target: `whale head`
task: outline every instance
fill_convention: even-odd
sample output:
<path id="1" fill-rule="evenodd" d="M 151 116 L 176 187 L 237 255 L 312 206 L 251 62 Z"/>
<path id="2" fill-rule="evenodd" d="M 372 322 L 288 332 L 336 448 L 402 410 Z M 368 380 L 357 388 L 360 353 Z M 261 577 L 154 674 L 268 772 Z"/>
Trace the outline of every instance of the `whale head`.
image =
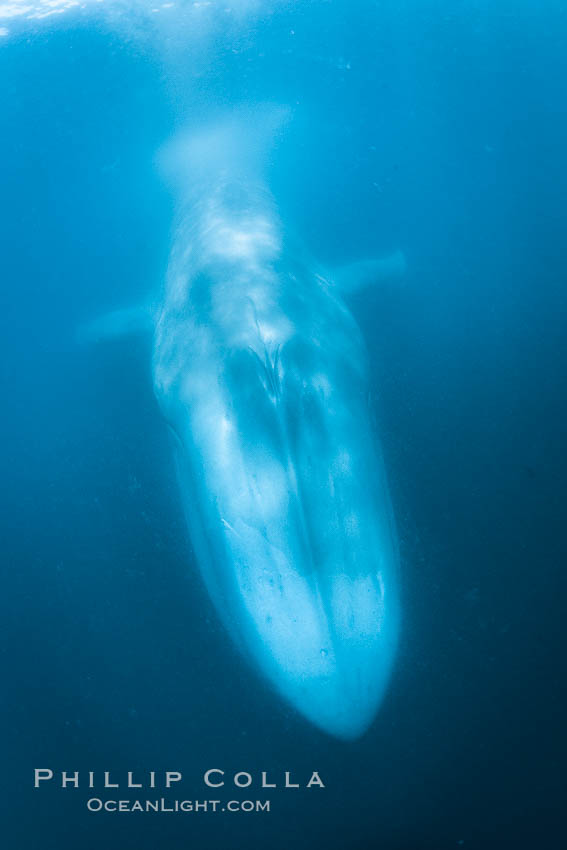
<path id="1" fill-rule="evenodd" d="M 366 352 L 359 329 L 335 286 L 289 244 L 258 168 L 248 169 L 247 157 L 234 157 L 243 137 L 230 122 L 187 148 L 194 168 L 208 178 L 190 186 L 175 234 L 164 301 L 156 326 L 153 364 L 155 393 L 167 419 L 174 427 L 178 475 L 194 552 L 208 592 L 231 635 L 252 664 L 293 707 L 319 728 L 342 739 L 355 739 L 370 726 L 386 688 L 394 656 L 398 630 L 397 543 L 381 454 L 371 420 Z M 215 173 L 210 152 L 219 165 Z"/>
<path id="2" fill-rule="evenodd" d="M 232 304 L 228 319 L 223 308 L 215 316 L 210 291 L 198 320 L 186 318 L 180 329 L 168 328 L 168 347 L 179 333 L 179 342 L 156 371 L 156 387 L 162 404 L 176 424 L 178 472 L 194 549 L 208 590 L 226 626 L 251 662 L 300 713 L 326 732 L 346 740 L 359 736 L 371 724 L 388 682 L 398 633 L 397 560 L 396 538 L 383 468 L 370 420 L 364 349 L 349 311 L 314 277 L 302 293 L 295 287 L 261 316 L 259 297 Z M 168 381 L 159 378 L 163 368 Z"/>

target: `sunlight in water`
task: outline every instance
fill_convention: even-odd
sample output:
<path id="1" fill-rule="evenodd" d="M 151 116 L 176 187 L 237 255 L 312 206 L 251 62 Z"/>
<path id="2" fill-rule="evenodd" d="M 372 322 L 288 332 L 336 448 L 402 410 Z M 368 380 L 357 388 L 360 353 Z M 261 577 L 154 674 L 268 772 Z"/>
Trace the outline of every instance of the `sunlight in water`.
<path id="1" fill-rule="evenodd" d="M 168 0 L 161 2 L 154 0 L 132 0 L 128 3 L 124 0 L 9 0 L 5 2 L 0 1 L 0 38 L 22 30 L 27 25 L 48 19 L 59 18 L 65 14 L 85 15 L 94 13 L 106 17 L 118 15 L 122 18 L 167 15 L 175 14 L 176 22 L 181 18 L 185 23 L 189 17 L 192 28 L 198 27 L 200 22 L 214 14 L 218 15 L 239 17 L 255 10 L 260 6 L 260 0 L 192 0 Z"/>

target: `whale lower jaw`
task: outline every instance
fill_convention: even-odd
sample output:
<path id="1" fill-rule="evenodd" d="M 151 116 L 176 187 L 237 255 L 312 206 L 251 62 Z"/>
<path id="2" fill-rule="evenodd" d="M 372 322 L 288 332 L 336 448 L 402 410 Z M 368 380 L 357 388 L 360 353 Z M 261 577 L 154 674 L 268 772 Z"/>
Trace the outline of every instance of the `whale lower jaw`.
<path id="1" fill-rule="evenodd" d="M 287 698 L 312 724 L 327 734 L 346 741 L 356 740 L 364 734 L 373 723 L 386 683 L 383 676 L 378 691 L 369 702 L 367 694 L 362 691 L 358 694 L 356 690 L 351 692 L 343 683 L 342 678 L 332 679 L 322 682 L 316 682 L 314 688 L 314 696 L 311 696 L 309 684 L 303 691 L 299 690 L 297 699 Z"/>
<path id="2" fill-rule="evenodd" d="M 268 543 L 269 532 L 260 533 L 241 522 L 222 526 L 229 554 L 222 594 L 211 593 L 219 612 L 250 660 L 285 699 L 315 726 L 338 738 L 356 739 L 371 725 L 384 694 L 395 652 L 398 627 L 398 610 L 395 587 L 386 553 L 374 558 L 367 572 L 353 576 L 346 570 L 310 572 L 293 556 Z"/>
<path id="3" fill-rule="evenodd" d="M 260 664 L 266 676 L 285 699 L 304 717 L 323 732 L 343 740 L 354 740 L 362 736 L 372 724 L 384 694 L 389 676 L 394 647 L 384 640 L 378 653 L 350 652 L 349 661 L 326 670 L 321 665 L 318 674 L 310 670 L 291 676 L 284 670 L 273 665 Z"/>

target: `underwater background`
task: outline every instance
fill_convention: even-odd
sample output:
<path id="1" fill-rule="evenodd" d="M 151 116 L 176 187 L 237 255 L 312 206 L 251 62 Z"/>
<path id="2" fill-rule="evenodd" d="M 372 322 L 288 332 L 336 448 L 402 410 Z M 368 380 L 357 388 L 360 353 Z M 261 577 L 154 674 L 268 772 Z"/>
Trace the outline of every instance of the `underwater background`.
<path id="1" fill-rule="evenodd" d="M 564 633 L 566 542 L 567 319 L 567 7 L 559 0 L 407 0 L 271 3 L 152 4 L 6 4 L 0 0 L 0 276 L 2 337 L 1 506 L 3 589 L 1 596 L 2 846 L 10 850 L 85 848 L 313 848 L 556 848 L 565 841 Z M 402 250 L 409 266 L 404 280 L 356 295 L 351 305 L 369 346 L 378 435 L 383 447 L 400 539 L 402 618 L 401 642 L 388 692 L 371 732 L 352 744 L 332 740 L 288 708 L 241 658 L 217 619 L 193 563 L 168 438 L 151 389 L 149 340 L 132 336 L 90 347 L 77 344 L 77 327 L 100 313 L 146 299 L 159 290 L 167 265 L 175 198 L 156 166 L 158 149 L 175 133 L 212 111 L 266 101 L 291 106 L 292 118 L 272 158 L 270 181 L 282 215 L 318 259 L 329 264 Z M 272 799 L 270 814 L 90 814 L 85 807 L 89 789 L 32 788 L 35 767 L 72 771 L 181 770 L 186 784 L 172 796 L 207 799 L 201 776 L 207 768 L 293 774 L 303 783 L 318 769 L 326 790 L 229 792 L 225 798 Z"/>

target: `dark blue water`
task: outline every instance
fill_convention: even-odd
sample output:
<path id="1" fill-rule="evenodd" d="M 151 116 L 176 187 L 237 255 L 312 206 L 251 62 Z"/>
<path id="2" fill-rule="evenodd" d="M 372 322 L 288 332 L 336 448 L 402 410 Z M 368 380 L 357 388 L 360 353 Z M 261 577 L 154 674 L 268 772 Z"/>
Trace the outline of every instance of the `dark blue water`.
<path id="1" fill-rule="evenodd" d="M 2 682 L 2 846 L 8 850 L 246 848 L 436 848 L 554 848 L 564 846 L 565 740 L 562 696 L 565 563 L 567 236 L 567 10 L 559 0 L 496 3 L 437 0 L 349 4 L 316 1 L 262 10 L 200 38 L 129 23 L 127 9 L 112 28 L 100 17 L 62 15 L 51 25 L 22 26 L 0 44 L 1 291 L 2 353 Z M 353 306 L 370 348 L 377 413 L 400 535 L 403 628 L 400 651 L 389 691 L 372 731 L 355 743 L 334 742 L 287 708 L 243 662 L 216 619 L 192 560 L 166 431 L 152 394 L 149 341 L 135 336 L 88 348 L 76 344 L 76 327 L 106 310 L 130 305 L 158 289 L 165 273 L 175 199 L 155 165 L 157 149 L 178 129 L 216 107 L 261 101 L 292 105 L 293 118 L 273 157 L 270 179 L 283 216 L 324 263 L 340 262 L 402 248 L 409 263 L 404 283 L 357 295 Z M 318 769 L 327 788 L 271 792 L 271 814 L 89 814 L 87 789 L 32 788 L 35 767 L 72 771 L 183 770 L 183 798 L 206 799 L 203 770 L 294 772 L 302 781 Z M 233 797 L 265 798 L 259 789 Z"/>

